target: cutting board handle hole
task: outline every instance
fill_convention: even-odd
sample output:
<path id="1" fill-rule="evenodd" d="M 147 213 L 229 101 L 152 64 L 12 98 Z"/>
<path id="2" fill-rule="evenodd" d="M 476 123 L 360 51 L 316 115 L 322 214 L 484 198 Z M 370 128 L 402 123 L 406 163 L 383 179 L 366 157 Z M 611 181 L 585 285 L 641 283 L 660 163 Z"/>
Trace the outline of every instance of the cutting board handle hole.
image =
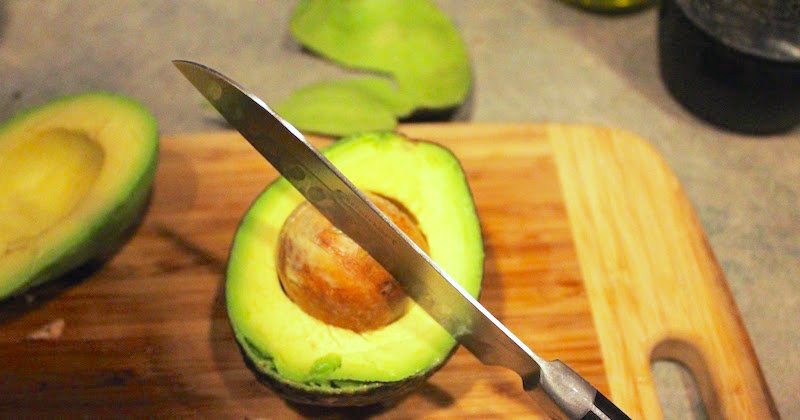
<path id="1" fill-rule="evenodd" d="M 696 396 L 700 395 L 698 386 L 693 374 L 682 363 L 671 360 L 660 359 L 652 361 L 651 368 L 657 392 L 665 419 L 708 419 L 703 401 Z"/>
<path id="2" fill-rule="evenodd" d="M 662 342 L 653 349 L 651 360 L 651 371 L 665 419 L 666 418 L 695 419 L 722 418 L 718 396 L 712 384 L 712 373 L 708 364 L 697 349 L 687 341 L 671 339 Z"/>

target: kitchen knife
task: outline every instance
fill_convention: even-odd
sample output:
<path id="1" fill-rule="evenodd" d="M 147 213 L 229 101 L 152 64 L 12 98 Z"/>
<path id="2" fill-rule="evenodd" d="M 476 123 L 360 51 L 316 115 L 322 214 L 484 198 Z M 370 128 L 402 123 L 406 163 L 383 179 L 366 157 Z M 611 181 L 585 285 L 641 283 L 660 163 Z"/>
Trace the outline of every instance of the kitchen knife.
<path id="1" fill-rule="evenodd" d="M 357 243 L 398 280 L 408 295 L 484 364 L 506 366 L 522 377 L 523 387 L 550 416 L 580 419 L 629 419 L 626 415 L 583 378 L 560 360 L 546 361 L 534 353 L 446 273 L 400 230 L 291 125 L 276 114 L 260 99 L 217 71 L 193 62 L 176 60 L 174 64 L 183 74 L 243 137 L 277 169 L 301 194 L 338 228 Z"/>

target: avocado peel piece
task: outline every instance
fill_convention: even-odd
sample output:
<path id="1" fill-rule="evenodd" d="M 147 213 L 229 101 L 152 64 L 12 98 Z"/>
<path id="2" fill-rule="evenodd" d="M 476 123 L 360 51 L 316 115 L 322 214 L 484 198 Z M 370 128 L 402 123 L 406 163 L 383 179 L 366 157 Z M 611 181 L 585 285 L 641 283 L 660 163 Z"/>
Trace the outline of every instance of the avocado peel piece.
<path id="1" fill-rule="evenodd" d="M 376 77 L 363 77 L 338 81 L 325 81 L 309 85 L 299 89 L 275 106 L 275 111 L 299 129 L 308 132 L 337 136 L 344 136 L 362 132 L 392 130 L 397 124 L 397 118 L 409 114 L 412 108 L 409 102 L 388 79 Z"/>
<path id="2" fill-rule="evenodd" d="M 331 81 L 327 83 L 337 83 L 352 89 L 358 90 L 374 98 L 382 103 L 396 118 L 400 119 L 410 116 L 414 109 L 414 104 L 400 89 L 395 82 L 388 78 L 379 76 L 364 76 L 337 81 Z"/>
<path id="3" fill-rule="evenodd" d="M 0 214 L 0 300 L 51 280 L 90 262 L 104 260 L 120 246 L 145 209 L 155 174 L 158 154 L 158 134 L 155 119 L 145 107 L 131 98 L 107 92 L 92 92 L 57 99 L 46 104 L 22 112 L 0 125 Z"/>
<path id="4" fill-rule="evenodd" d="M 279 178 L 258 197 L 243 218 L 232 245 L 226 275 L 226 306 L 235 337 L 247 365 L 261 381 L 289 400 L 309 404 L 331 406 L 358 406 L 392 401 L 411 391 L 446 362 L 456 347 L 456 341 L 412 301 L 404 314 L 389 324 L 376 329 L 358 332 L 326 323 L 306 312 L 283 291 L 278 274 L 279 236 L 285 221 L 304 200 L 285 179 Z M 474 296 L 478 297 L 483 271 L 483 249 L 479 222 L 465 176 L 455 156 L 443 147 L 432 143 L 409 140 L 398 134 L 386 132 L 364 134 L 342 139 L 322 151 L 351 180 L 363 190 L 400 203 L 413 215 L 428 242 L 429 255 Z"/>
<path id="5" fill-rule="evenodd" d="M 306 47 L 318 54 L 348 67 L 379 72 L 390 75 L 397 81 L 399 88 L 407 94 L 417 106 L 431 108 L 451 107 L 462 103 L 465 99 L 471 84 L 471 74 L 466 46 L 452 22 L 429 0 L 358 0 L 350 1 L 304 0 L 299 3 L 290 19 L 290 30 L 293 36 Z"/>
<path id="6" fill-rule="evenodd" d="M 465 43 L 449 18 L 428 0 L 358 0 L 352 1 L 304 0 L 297 5 L 290 21 L 290 31 L 293 37 L 312 52 L 351 69 L 374 72 L 381 76 L 361 78 L 368 86 L 353 86 L 351 81 L 331 82 L 327 89 L 335 86 L 353 96 L 365 91 L 380 99 L 384 106 L 364 103 L 354 106 L 353 101 L 337 100 L 318 84 L 307 87 L 285 100 L 294 106 L 283 116 L 298 127 L 309 126 L 309 131 L 332 135 L 348 135 L 375 129 L 358 123 L 385 114 L 387 108 L 392 109 L 396 118 L 401 119 L 414 115 L 446 115 L 442 110 L 451 110 L 465 102 L 472 83 L 471 67 Z M 348 119 L 337 120 L 323 117 L 320 112 L 325 111 L 341 117 L 340 106 L 349 106 Z M 299 111 L 298 93 L 313 110 L 304 114 Z M 390 127 L 388 123 L 379 129 L 393 129 L 395 122 Z M 402 99 L 401 109 L 395 108 L 398 99 Z M 317 121 L 306 115 L 312 112 Z"/>

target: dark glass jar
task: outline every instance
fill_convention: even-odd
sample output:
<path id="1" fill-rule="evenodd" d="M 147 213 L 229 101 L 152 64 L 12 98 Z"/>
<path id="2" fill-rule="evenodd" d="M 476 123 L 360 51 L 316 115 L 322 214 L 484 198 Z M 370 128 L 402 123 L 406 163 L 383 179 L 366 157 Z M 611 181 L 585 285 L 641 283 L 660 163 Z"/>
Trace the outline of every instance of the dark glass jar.
<path id="1" fill-rule="evenodd" d="M 699 117 L 721 127 L 740 132 L 759 134 L 775 133 L 789 130 L 800 123 L 800 0 L 741 0 L 734 2 L 722 0 L 663 0 L 659 17 L 659 51 L 661 75 L 668 89 L 677 100 Z"/>

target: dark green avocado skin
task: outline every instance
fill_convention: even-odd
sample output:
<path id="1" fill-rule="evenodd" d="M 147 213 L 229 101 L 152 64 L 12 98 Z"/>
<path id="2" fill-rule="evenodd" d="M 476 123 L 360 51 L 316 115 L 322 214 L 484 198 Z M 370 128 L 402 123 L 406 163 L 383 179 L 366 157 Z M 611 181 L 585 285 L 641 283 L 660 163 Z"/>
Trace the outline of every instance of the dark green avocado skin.
<path id="1" fill-rule="evenodd" d="M 306 405 L 326 407 L 362 407 L 376 405 L 390 406 L 396 403 L 411 392 L 416 389 L 443 366 L 460 346 L 454 346 L 452 350 L 443 361 L 434 368 L 420 374 L 409 377 L 401 381 L 365 383 L 359 386 L 349 386 L 345 388 L 326 388 L 316 387 L 310 384 L 291 381 L 264 372 L 258 369 L 237 340 L 236 342 L 246 366 L 251 370 L 260 383 L 270 388 L 283 398 L 293 402 Z"/>

